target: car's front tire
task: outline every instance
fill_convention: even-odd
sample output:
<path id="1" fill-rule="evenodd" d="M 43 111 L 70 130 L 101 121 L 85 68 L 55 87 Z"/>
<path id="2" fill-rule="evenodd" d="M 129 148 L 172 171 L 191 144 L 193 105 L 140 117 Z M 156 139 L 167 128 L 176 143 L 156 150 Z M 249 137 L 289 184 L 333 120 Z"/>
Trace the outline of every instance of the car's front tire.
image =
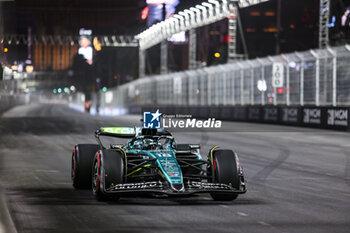
<path id="1" fill-rule="evenodd" d="M 123 183 L 124 177 L 124 161 L 122 153 L 120 151 L 107 149 L 100 151 L 96 152 L 92 168 L 92 186 L 94 197 L 99 201 L 103 201 L 111 199 L 115 200 L 119 199 L 119 195 L 109 195 L 105 193 L 105 191 L 117 184 Z"/>
<path id="2" fill-rule="evenodd" d="M 240 186 L 240 178 L 238 168 L 238 162 L 235 153 L 231 150 L 214 150 L 210 156 L 211 164 L 212 164 L 210 168 L 212 173 L 213 178 L 212 183 L 220 183 L 229 185 L 238 190 Z M 235 200 L 238 196 L 238 194 L 232 193 L 211 193 L 212 198 L 216 201 L 230 201 Z"/>
<path id="3" fill-rule="evenodd" d="M 95 154 L 99 149 L 99 145 L 91 144 L 79 144 L 75 146 L 74 147 L 71 162 L 71 174 L 72 184 L 74 188 L 79 189 L 91 189 L 91 168 Z"/>

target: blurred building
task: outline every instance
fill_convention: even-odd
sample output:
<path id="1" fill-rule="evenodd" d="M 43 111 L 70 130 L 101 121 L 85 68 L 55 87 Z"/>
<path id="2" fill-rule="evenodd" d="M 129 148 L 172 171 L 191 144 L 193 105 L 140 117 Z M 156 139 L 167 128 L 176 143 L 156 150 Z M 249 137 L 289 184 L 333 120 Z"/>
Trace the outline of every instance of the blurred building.
<path id="1" fill-rule="evenodd" d="M 318 47 L 318 35 L 319 13 L 319 0 L 298 1 L 292 0 L 281 0 L 281 11 L 278 12 L 278 0 L 270 0 L 270 1 L 257 5 L 245 8 L 241 10 L 241 16 L 244 29 L 244 33 L 250 57 L 260 57 L 268 55 L 272 55 L 279 51 L 282 53 L 305 50 Z M 279 31 L 277 25 L 279 12 L 280 14 L 280 23 L 281 27 Z"/>
<path id="2" fill-rule="evenodd" d="M 35 43 L 33 46 L 33 54 L 35 69 L 37 71 L 54 71 L 63 70 L 67 69 L 73 65 L 73 61 L 78 52 L 78 45 L 74 44 L 73 45 L 66 43 L 67 44 L 57 45 Z"/>
<path id="3" fill-rule="evenodd" d="M 81 57 L 77 56 L 79 47 L 78 40 L 58 41 L 54 36 L 79 37 L 80 28 L 92 29 L 93 35 L 136 35 L 151 24 L 174 12 L 176 5 L 176 12 L 186 9 L 204 1 L 201 0 L 59 0 L 13 0 L 0 3 L 0 34 L 11 34 L 29 37 L 27 28 L 31 28 L 31 34 L 46 37 L 46 43 L 39 42 L 33 39 L 30 45 L 22 43 L 22 39 L 7 45 L 6 61 L 9 66 L 16 61 L 26 61 L 29 57 L 34 65 L 34 71 L 57 71 L 70 69 L 87 70 L 86 64 L 81 64 Z M 281 12 L 277 8 L 278 0 L 271 0 L 264 3 L 245 8 L 240 10 L 243 33 L 238 32 L 237 39 L 238 53 L 242 54 L 246 52 L 250 58 L 260 57 L 274 54 L 278 51 L 284 53 L 305 50 L 318 47 L 319 0 L 298 1 L 292 0 L 281 0 Z M 111 48 L 105 47 L 100 51 L 94 51 L 93 62 L 88 71 L 92 79 L 98 78 L 102 80 L 103 85 L 118 85 L 137 77 L 138 53 L 136 49 L 124 48 Z M 197 32 L 197 53 L 198 67 L 225 63 L 227 59 L 227 19 L 199 28 Z M 345 42 L 350 29 L 341 25 L 341 20 L 347 8 L 350 4 L 350 0 L 332 0 L 330 33 L 332 45 Z M 185 40 L 181 42 L 169 41 L 168 59 L 170 72 L 188 69 L 188 34 Z M 147 74 L 160 73 L 160 46 L 155 46 L 148 50 L 146 60 Z M 279 31 L 277 25 L 279 12 L 281 21 L 281 26 Z M 246 42 L 247 52 L 243 47 L 243 38 Z M 2 44 L 1 52 L 5 48 Z"/>
<path id="4" fill-rule="evenodd" d="M 332 0 L 331 2 L 330 17 L 329 29 L 330 35 L 330 41 L 331 45 L 338 45 L 349 44 L 350 42 L 350 0 Z"/>
<path id="5" fill-rule="evenodd" d="M 126 1 L 116 0 L 57 0 L 53 1 L 41 0 L 16 0 L 10 1 L 0 2 L 0 34 L 24 36 L 26 40 L 29 38 L 28 29 L 31 28 L 31 35 L 33 35 L 45 37 L 46 42 L 38 41 L 33 40 L 29 48 L 21 39 L 10 44 L 6 44 L 8 51 L 6 59 L 9 66 L 15 62 L 28 60 L 28 58 L 32 59 L 36 71 L 50 71 L 65 70 L 73 65 L 74 58 L 78 52 L 79 46 L 76 39 L 74 41 L 72 37 L 78 37 L 80 28 L 86 28 L 91 29 L 94 35 L 133 35 L 138 33 L 146 26 L 146 22 L 141 19 L 141 11 L 146 5 L 145 0 L 130 0 Z M 54 36 L 71 37 L 72 41 L 59 41 Z"/>

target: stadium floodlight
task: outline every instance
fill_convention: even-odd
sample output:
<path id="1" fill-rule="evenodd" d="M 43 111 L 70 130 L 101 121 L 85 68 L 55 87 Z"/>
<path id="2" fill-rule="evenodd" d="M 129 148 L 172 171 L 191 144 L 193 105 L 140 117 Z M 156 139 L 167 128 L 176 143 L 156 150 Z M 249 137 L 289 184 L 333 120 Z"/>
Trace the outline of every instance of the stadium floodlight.
<path id="1" fill-rule="evenodd" d="M 169 30 L 171 35 L 175 34 L 176 30 L 176 21 L 177 21 L 176 19 L 172 17 L 173 18 L 169 18 L 168 20 Z"/>
<path id="2" fill-rule="evenodd" d="M 204 2 L 189 9 L 184 10 L 170 18 L 165 20 L 161 23 L 156 24 L 147 29 L 136 37 L 139 41 L 139 45 L 144 49 L 149 48 L 159 43 L 163 40 L 170 37 L 175 34 L 180 33 L 178 32 L 194 29 L 221 20 L 230 15 L 232 11 L 237 5 L 241 7 L 246 7 L 252 5 L 258 4 L 270 0 L 209 0 L 206 2 Z"/>
<path id="3" fill-rule="evenodd" d="M 214 9 L 213 5 L 207 2 L 203 2 L 202 5 L 209 8 L 209 17 L 211 20 L 214 16 Z"/>
<path id="4" fill-rule="evenodd" d="M 164 29 L 166 37 L 172 36 L 171 35 L 171 24 L 169 20 L 168 19 L 164 21 L 165 23 L 164 24 L 164 28 L 166 29 Z"/>
<path id="5" fill-rule="evenodd" d="M 186 29 L 189 28 L 190 28 L 191 24 L 190 20 L 190 16 L 189 14 L 182 11 L 178 13 L 180 15 L 184 17 L 185 21 L 185 25 Z"/>
<path id="6" fill-rule="evenodd" d="M 223 12 L 221 12 L 225 15 L 230 14 L 230 8 L 228 3 L 227 0 L 221 0 L 223 4 Z"/>
<path id="7" fill-rule="evenodd" d="M 209 0 L 208 2 L 215 5 L 215 16 L 218 20 L 220 18 L 221 10 L 220 11 L 221 5 L 217 0 Z"/>
<path id="8" fill-rule="evenodd" d="M 241 7 L 247 7 L 249 5 L 249 1 L 239 1 L 240 8 Z"/>
<path id="9" fill-rule="evenodd" d="M 207 11 L 207 8 L 201 5 L 196 5 L 196 8 L 201 9 L 203 11 Z"/>
<path id="10" fill-rule="evenodd" d="M 172 19 L 172 23 L 174 31 L 173 34 L 174 34 L 178 33 L 181 29 L 180 24 L 180 19 L 179 19 L 175 17 L 170 18 Z"/>
<path id="11" fill-rule="evenodd" d="M 155 33 L 157 37 L 162 36 L 163 32 L 164 32 L 163 25 L 164 21 L 160 22 L 159 22 L 156 28 L 156 32 L 155 30 L 156 33 Z"/>
<path id="12" fill-rule="evenodd" d="M 201 10 L 202 12 L 202 25 L 205 25 L 208 17 L 208 9 L 205 7 L 201 5 L 196 5 L 196 8 Z"/>
<path id="13" fill-rule="evenodd" d="M 194 11 L 186 9 L 185 8 L 184 12 L 190 15 L 191 19 L 191 24 L 194 25 L 196 24 L 196 17 L 194 16 L 196 16 Z"/>
<path id="14" fill-rule="evenodd" d="M 180 27 L 180 30 L 185 30 L 185 20 L 183 16 L 176 14 L 178 15 L 174 15 L 174 18 L 177 18 L 179 20 L 180 24 L 179 23 Z"/>
<path id="15" fill-rule="evenodd" d="M 158 36 L 157 30 L 158 31 L 157 29 L 159 28 L 158 23 L 154 25 L 150 28 L 150 32 L 151 36 L 150 35 L 149 39 L 153 38 L 154 40 L 155 37 L 159 37 Z"/>
<path id="16" fill-rule="evenodd" d="M 172 29 L 171 31 L 172 26 L 171 22 L 168 20 L 166 24 L 164 25 L 166 32 L 166 38 L 170 37 L 172 34 Z"/>
<path id="17" fill-rule="evenodd" d="M 177 14 L 172 17 L 182 20 L 185 18 L 182 16 Z"/>
<path id="18" fill-rule="evenodd" d="M 202 17 L 202 11 L 197 8 L 193 7 L 190 8 L 191 11 L 196 13 L 196 23 L 197 25 L 201 25 Z"/>
<path id="19" fill-rule="evenodd" d="M 240 0 L 235 2 L 239 2 L 238 3 L 241 8 L 248 7 L 252 5 L 258 4 L 263 2 L 270 1 L 268 0 Z"/>

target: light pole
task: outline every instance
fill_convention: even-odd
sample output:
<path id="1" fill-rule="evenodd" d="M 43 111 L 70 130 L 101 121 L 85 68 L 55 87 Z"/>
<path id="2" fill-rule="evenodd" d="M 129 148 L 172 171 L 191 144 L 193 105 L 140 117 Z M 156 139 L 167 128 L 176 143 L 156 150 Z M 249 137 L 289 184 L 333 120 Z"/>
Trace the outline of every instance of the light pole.
<path id="1" fill-rule="evenodd" d="M 276 40 L 276 54 L 280 54 L 281 50 L 280 52 L 280 38 L 281 22 L 281 0 L 277 0 L 277 20 L 276 27 L 277 25 Z"/>

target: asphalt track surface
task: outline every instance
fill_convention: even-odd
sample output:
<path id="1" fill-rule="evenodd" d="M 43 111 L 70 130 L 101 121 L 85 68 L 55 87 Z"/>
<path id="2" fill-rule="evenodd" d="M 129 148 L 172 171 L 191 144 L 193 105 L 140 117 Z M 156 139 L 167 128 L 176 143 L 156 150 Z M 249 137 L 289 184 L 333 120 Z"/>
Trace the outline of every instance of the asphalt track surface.
<path id="1" fill-rule="evenodd" d="M 49 233 L 58 232 L 190 232 L 291 232 L 350 232 L 350 133 L 246 123 L 225 123 L 226 132 L 204 132 L 174 133 L 180 142 L 202 143 L 202 153 L 206 154 L 209 149 L 215 145 L 236 150 L 244 167 L 247 183 L 248 192 L 232 202 L 213 202 L 208 194 L 199 195 L 188 198 L 173 198 L 137 197 L 123 198 L 116 202 L 96 202 L 89 190 L 73 190 L 70 179 L 70 164 L 72 148 L 77 143 L 94 143 L 93 131 L 101 126 L 127 126 L 138 123 L 138 116 L 125 116 L 117 118 L 92 117 L 87 114 L 76 112 L 63 105 L 46 105 L 36 104 L 16 107 L 3 114 L 0 120 L 0 186 L 6 201 L 1 207 L 3 211 L 8 211 L 17 231 L 34 233 L 41 232 Z"/>

